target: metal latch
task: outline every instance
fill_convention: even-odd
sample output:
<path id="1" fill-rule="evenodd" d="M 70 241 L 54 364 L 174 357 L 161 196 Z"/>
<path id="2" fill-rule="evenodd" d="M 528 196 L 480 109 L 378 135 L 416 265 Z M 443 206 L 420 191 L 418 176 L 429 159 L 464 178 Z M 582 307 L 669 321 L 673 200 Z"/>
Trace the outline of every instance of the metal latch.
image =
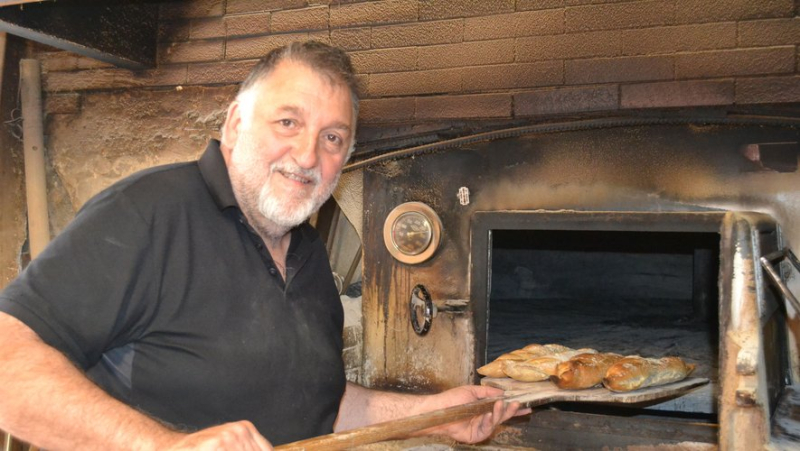
<path id="1" fill-rule="evenodd" d="M 423 285 L 419 284 L 413 288 L 409 304 L 410 314 L 410 320 L 413 330 L 420 336 L 425 335 L 430 329 L 432 323 L 432 319 L 436 317 L 439 312 L 447 312 L 460 313 L 466 311 L 468 304 L 468 300 L 448 300 L 438 306 L 433 302 L 426 288 Z"/>
<path id="2" fill-rule="evenodd" d="M 772 265 L 772 261 L 781 260 L 787 257 L 797 271 L 800 271 L 800 262 L 794 254 L 789 248 L 785 248 L 785 249 L 771 253 L 761 257 L 760 260 L 762 266 L 772 281 L 781 291 L 786 299 L 791 302 L 795 309 L 800 313 L 800 303 L 783 282 L 778 273 Z"/>

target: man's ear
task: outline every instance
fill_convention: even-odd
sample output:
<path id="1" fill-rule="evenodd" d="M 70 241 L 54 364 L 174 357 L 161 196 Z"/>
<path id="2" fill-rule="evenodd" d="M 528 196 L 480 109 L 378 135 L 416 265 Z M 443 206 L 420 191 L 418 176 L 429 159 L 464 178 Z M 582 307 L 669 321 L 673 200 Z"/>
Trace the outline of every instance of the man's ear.
<path id="1" fill-rule="evenodd" d="M 224 157 L 227 160 L 237 141 L 242 121 L 240 104 L 236 99 L 228 106 L 227 115 L 221 131 L 221 149 Z"/>

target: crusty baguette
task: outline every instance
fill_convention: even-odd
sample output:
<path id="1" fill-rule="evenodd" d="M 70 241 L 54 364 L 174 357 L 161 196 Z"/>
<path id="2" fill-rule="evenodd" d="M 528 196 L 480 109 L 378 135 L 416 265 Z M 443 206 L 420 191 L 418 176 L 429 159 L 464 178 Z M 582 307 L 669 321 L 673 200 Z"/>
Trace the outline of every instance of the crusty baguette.
<path id="1" fill-rule="evenodd" d="M 489 377 L 505 377 L 502 367 L 502 362 L 505 360 L 524 360 L 529 357 L 522 353 L 515 351 L 514 352 L 506 353 L 500 356 L 493 361 L 475 370 L 480 374 Z"/>
<path id="2" fill-rule="evenodd" d="M 554 375 L 558 364 L 565 361 L 574 356 L 580 354 L 597 352 L 592 349 L 580 349 L 567 351 L 552 355 L 539 357 L 522 361 L 518 361 L 506 360 L 502 362 L 502 369 L 506 376 L 519 381 L 528 382 L 533 382 L 547 380 L 550 376 Z"/>
<path id="3" fill-rule="evenodd" d="M 694 369 L 695 365 L 686 363 L 678 357 L 666 357 L 658 359 L 645 358 L 638 356 L 629 356 L 620 360 L 609 368 L 603 380 L 603 385 L 610 390 L 619 392 L 636 390 L 637 389 L 665 384 L 682 380 L 688 376 Z"/>
<path id="4" fill-rule="evenodd" d="M 546 356 L 561 352 L 570 351 L 573 349 L 561 345 L 553 344 L 542 345 L 536 344 L 531 344 L 523 348 L 515 350 L 504 354 L 500 356 L 493 361 L 477 369 L 478 374 L 489 377 L 506 377 L 502 367 L 502 361 L 507 360 L 515 360 L 519 361 L 526 360 L 536 357 Z"/>
<path id="5" fill-rule="evenodd" d="M 601 383 L 609 367 L 624 357 L 620 355 L 612 353 L 584 353 L 575 356 L 568 360 L 558 364 L 554 375 L 550 378 L 560 389 L 583 389 L 592 387 Z"/>
<path id="6" fill-rule="evenodd" d="M 561 345 L 555 344 L 547 344 L 543 345 L 539 344 L 532 344 L 525 346 L 522 350 L 530 354 L 531 354 L 531 358 L 536 357 L 547 356 L 569 351 L 574 349 Z"/>

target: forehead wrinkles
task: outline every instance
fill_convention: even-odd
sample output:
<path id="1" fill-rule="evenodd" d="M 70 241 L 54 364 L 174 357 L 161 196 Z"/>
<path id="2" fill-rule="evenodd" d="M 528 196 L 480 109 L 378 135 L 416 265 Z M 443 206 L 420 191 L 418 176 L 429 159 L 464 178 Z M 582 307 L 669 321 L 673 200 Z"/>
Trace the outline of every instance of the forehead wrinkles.
<path id="1" fill-rule="evenodd" d="M 285 64 L 294 65 L 308 71 L 308 73 L 330 91 L 326 93 L 326 97 L 333 97 L 336 91 L 344 92 L 350 104 L 351 115 L 349 128 L 351 132 L 355 129 L 358 114 L 357 105 L 349 88 L 344 81 L 329 73 L 317 70 L 300 61 L 285 60 L 245 90 L 239 93 L 236 98 L 240 105 L 240 115 L 245 126 L 249 126 L 252 122 L 258 104 L 259 94 L 269 94 L 270 92 L 264 89 L 265 84 L 274 80 L 275 73 L 286 69 Z M 306 91 L 308 86 L 299 85 L 294 83 L 294 77 L 287 80 L 282 80 L 283 84 L 275 87 L 279 94 L 285 86 L 287 84 L 295 87 L 295 91 L 299 93 Z M 309 94 L 316 94 L 318 90 L 308 90 Z"/>

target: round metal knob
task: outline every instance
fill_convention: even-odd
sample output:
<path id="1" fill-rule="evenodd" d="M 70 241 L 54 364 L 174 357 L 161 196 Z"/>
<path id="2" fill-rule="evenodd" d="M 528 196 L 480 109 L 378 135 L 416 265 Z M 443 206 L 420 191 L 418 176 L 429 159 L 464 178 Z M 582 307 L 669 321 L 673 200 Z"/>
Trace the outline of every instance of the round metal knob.
<path id="1" fill-rule="evenodd" d="M 429 330 L 431 326 L 432 319 L 435 313 L 435 308 L 429 294 L 423 285 L 416 285 L 412 291 L 411 297 L 409 305 L 410 311 L 410 320 L 412 327 L 417 334 L 421 336 L 426 334 Z M 420 315 L 423 320 L 420 325 Z"/>

